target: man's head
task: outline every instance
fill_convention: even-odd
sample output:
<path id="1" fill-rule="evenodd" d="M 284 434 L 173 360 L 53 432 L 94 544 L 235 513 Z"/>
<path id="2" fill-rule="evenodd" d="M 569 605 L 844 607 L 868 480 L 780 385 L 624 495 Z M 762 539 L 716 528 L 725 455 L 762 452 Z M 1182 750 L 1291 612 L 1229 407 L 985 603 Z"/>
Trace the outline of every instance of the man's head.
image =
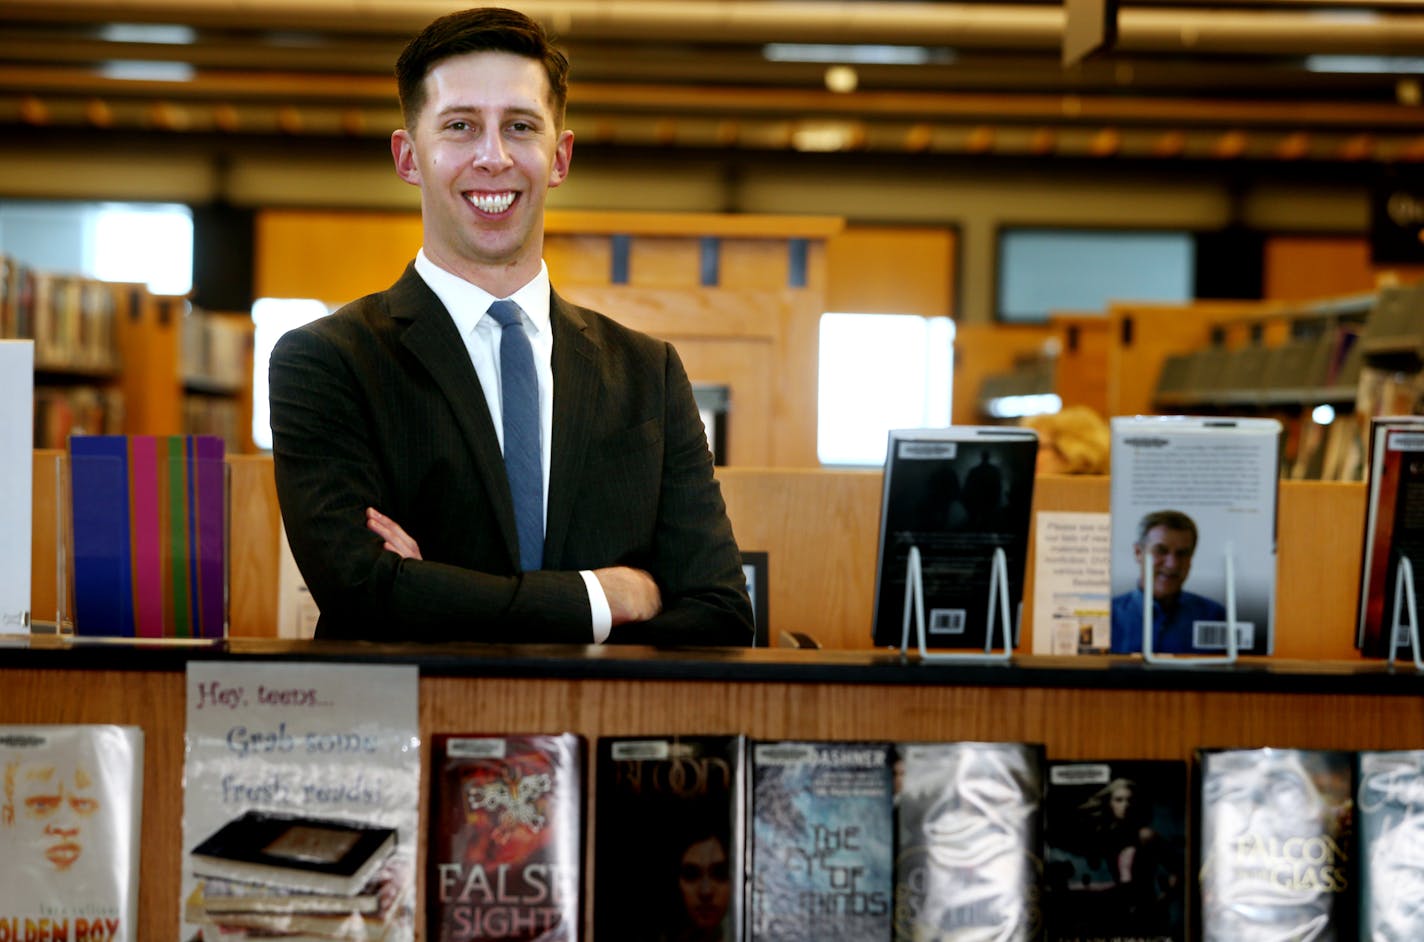
<path id="1" fill-rule="evenodd" d="M 1172 510 L 1164 510 L 1147 514 L 1139 522 L 1137 539 L 1134 545 L 1134 557 L 1140 573 L 1145 552 L 1152 556 L 1153 579 L 1152 594 L 1155 599 L 1173 598 L 1179 594 L 1190 572 L 1192 558 L 1197 544 L 1198 534 L 1194 521 L 1184 513 Z"/>
<path id="2" fill-rule="evenodd" d="M 492 7 L 473 9 L 450 14 L 433 21 L 406 47 L 397 62 L 395 71 L 403 119 L 408 129 L 415 126 L 427 101 L 425 79 L 432 67 L 450 57 L 475 52 L 506 52 L 541 63 L 548 80 L 548 104 L 560 130 L 563 126 L 568 86 L 569 63 L 563 52 L 552 46 L 541 25 L 518 11 Z"/>

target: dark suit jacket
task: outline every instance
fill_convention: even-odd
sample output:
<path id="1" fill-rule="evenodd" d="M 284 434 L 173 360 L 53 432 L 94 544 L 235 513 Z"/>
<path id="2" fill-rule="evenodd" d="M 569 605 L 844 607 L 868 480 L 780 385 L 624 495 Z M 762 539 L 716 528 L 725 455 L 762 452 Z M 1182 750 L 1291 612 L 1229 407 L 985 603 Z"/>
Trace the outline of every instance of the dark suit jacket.
<path id="1" fill-rule="evenodd" d="M 492 420 L 465 346 L 442 303 L 410 265 L 395 285 L 281 337 L 269 362 L 276 489 L 293 554 L 321 611 L 317 637 L 383 640 L 462 640 L 589 643 L 593 640 L 587 590 L 577 571 L 624 564 L 650 571 L 661 589 L 665 611 L 652 621 L 616 627 L 609 641 L 657 644 L 749 644 L 753 625 L 738 553 L 685 369 L 671 346 L 552 295 L 554 410 L 543 571 L 520 574 L 511 497 Z M 368 505 L 393 518 L 418 542 L 424 560 L 402 560 L 364 526 Z"/>

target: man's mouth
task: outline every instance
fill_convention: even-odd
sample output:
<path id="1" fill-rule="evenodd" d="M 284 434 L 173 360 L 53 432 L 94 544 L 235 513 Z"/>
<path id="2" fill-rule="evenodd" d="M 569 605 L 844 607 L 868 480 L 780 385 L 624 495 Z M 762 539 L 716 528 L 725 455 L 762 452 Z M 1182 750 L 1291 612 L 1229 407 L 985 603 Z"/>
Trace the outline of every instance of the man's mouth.
<path id="1" fill-rule="evenodd" d="M 481 193 L 471 192 L 465 194 L 467 201 L 479 211 L 491 214 L 498 214 L 508 210 L 517 197 L 517 193 L 512 190 L 499 193 Z"/>

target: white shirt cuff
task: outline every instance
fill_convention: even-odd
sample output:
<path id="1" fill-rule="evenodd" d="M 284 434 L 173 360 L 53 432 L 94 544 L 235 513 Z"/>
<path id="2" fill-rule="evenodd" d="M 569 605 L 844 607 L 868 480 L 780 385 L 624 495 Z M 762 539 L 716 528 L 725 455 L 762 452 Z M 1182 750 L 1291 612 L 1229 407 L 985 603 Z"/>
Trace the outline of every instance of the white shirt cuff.
<path id="1" fill-rule="evenodd" d="M 583 577 L 588 593 L 592 616 L 593 642 L 599 645 L 608 639 L 612 626 L 612 614 L 604 591 L 593 571 L 580 571 L 579 574 Z"/>

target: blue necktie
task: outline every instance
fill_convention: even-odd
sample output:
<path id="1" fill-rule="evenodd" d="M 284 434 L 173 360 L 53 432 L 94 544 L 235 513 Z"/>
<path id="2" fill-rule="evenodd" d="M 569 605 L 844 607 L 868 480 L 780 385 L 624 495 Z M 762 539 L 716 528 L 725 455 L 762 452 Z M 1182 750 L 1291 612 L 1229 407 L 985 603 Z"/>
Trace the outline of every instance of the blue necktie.
<path id="1" fill-rule="evenodd" d="M 522 309 L 512 300 L 499 300 L 490 305 L 489 313 L 503 328 L 500 350 L 501 402 L 505 467 L 512 495 L 517 528 L 521 570 L 528 571 L 541 570 L 543 550 L 543 481 L 539 392 L 531 343 L 524 327 Z"/>

